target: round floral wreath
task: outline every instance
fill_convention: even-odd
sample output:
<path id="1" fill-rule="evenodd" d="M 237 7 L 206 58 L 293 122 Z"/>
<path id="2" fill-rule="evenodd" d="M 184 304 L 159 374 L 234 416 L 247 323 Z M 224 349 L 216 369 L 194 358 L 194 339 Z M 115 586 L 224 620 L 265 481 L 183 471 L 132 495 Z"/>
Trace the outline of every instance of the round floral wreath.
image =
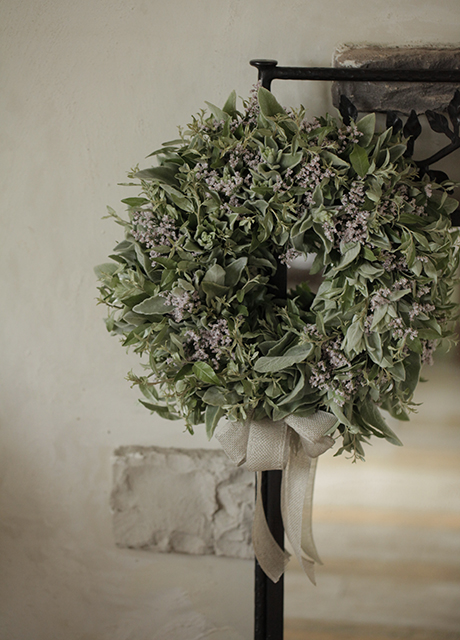
<path id="1" fill-rule="evenodd" d="M 201 111 L 178 139 L 162 146 L 157 167 L 128 174 L 140 180 L 142 196 L 123 200 L 128 207 L 128 222 L 109 209 L 109 214 L 125 227 L 126 239 L 115 248 L 111 263 L 97 267 L 102 301 L 111 308 L 106 323 L 109 331 L 122 336 L 124 345 L 147 357 L 146 376 L 128 375 L 146 397 L 142 404 L 166 418 L 184 418 L 189 429 L 203 421 L 210 436 L 222 415 L 231 420 L 262 419 L 280 420 L 292 413 L 303 417 L 321 409 L 335 414 L 344 450 L 363 457 L 362 442 L 372 435 L 400 443 L 379 412 L 381 407 L 398 419 L 406 419 L 422 364 L 430 361 L 438 341 L 451 335 L 456 307 L 450 300 L 458 261 L 458 231 L 451 227 L 449 216 L 458 203 L 447 196 L 446 188 L 419 176 L 415 165 L 404 157 L 405 146 L 392 128 L 376 134 L 374 113 L 348 125 L 327 115 L 307 122 L 304 109 L 284 110 L 269 91 L 259 87 L 238 113 L 233 92 L 222 110 L 210 104 L 210 115 Z M 274 285 L 279 265 L 299 256 L 315 255 L 311 271 L 323 275 L 316 295 L 304 283 L 283 297 Z"/>

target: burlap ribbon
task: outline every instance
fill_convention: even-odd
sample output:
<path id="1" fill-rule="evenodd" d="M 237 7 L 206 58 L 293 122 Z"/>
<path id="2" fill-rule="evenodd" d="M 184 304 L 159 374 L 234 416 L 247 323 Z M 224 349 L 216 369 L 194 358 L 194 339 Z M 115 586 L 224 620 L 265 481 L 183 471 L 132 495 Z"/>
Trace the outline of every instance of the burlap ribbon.
<path id="1" fill-rule="evenodd" d="M 314 566 L 315 562 L 322 564 L 316 549 L 312 533 L 312 501 L 317 458 L 334 444 L 333 438 L 325 435 L 336 423 L 337 419 L 328 413 L 321 411 L 304 418 L 291 415 L 281 421 L 275 422 L 269 420 L 225 423 L 217 427 L 215 434 L 229 458 L 238 466 L 245 464 L 249 470 L 257 472 L 257 494 L 252 534 L 255 555 L 264 572 L 273 582 L 277 582 L 283 573 L 291 555 L 282 549 L 273 538 L 266 520 L 261 493 L 261 472 L 267 470 L 283 470 L 281 493 L 281 510 L 286 535 L 299 562 L 310 579 L 315 585 Z"/>

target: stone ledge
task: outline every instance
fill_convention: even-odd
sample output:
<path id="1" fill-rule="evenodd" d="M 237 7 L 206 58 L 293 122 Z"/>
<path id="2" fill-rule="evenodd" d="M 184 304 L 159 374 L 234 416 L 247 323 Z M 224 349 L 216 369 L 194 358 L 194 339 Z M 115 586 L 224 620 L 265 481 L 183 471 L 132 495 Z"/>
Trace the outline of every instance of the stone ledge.
<path id="1" fill-rule="evenodd" d="M 222 450 L 172 449 L 156 447 L 126 446 L 115 450 L 113 485 L 111 497 L 115 543 L 120 547 L 167 553 L 208 554 L 248 559 L 253 557 L 251 538 L 255 487 L 254 474 L 242 468 L 235 467 Z"/>
<path id="2" fill-rule="evenodd" d="M 407 116 L 413 108 L 419 115 L 427 110 L 444 111 L 452 98 L 455 90 L 459 88 L 457 84 L 435 83 L 335 82 L 332 86 L 333 105 L 338 107 L 340 95 L 345 94 L 361 112 L 378 112 L 397 111 Z M 401 69 L 405 68 L 424 69 L 460 69 L 460 47 L 427 46 L 423 47 L 397 47 L 344 45 L 335 52 L 332 65 L 336 67 Z"/>

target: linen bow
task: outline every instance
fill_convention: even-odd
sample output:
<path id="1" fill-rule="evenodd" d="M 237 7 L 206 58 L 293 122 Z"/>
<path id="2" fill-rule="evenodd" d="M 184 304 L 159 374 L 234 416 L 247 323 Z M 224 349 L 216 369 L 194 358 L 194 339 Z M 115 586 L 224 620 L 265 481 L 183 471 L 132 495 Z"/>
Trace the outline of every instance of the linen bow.
<path id="1" fill-rule="evenodd" d="M 264 572 L 273 582 L 277 582 L 283 573 L 291 555 L 282 549 L 274 539 L 266 521 L 261 492 L 261 472 L 268 470 L 283 470 L 281 493 L 281 512 L 286 535 L 300 564 L 311 581 L 315 585 L 314 562 L 322 564 L 316 549 L 312 533 L 312 501 L 317 458 L 334 444 L 333 438 L 325 434 L 337 423 L 336 417 L 320 410 L 309 417 L 290 416 L 275 422 L 268 419 L 260 421 L 229 422 L 218 425 L 215 434 L 229 458 L 238 466 L 244 464 L 248 470 L 257 472 L 257 493 L 252 533 L 255 556 Z"/>

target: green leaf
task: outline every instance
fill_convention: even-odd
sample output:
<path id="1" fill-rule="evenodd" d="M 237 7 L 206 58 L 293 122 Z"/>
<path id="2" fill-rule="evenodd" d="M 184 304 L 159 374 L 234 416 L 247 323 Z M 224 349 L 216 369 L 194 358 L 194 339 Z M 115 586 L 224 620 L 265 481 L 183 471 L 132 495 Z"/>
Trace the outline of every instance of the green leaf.
<path id="1" fill-rule="evenodd" d="M 130 198 L 122 199 L 121 202 L 131 207 L 139 207 L 145 204 L 149 204 L 149 200 L 145 198 L 137 197 L 134 197 Z"/>
<path id="2" fill-rule="evenodd" d="M 286 332 L 280 340 L 276 341 L 272 341 L 271 340 L 269 350 L 263 354 L 271 357 L 281 355 L 285 349 L 289 347 L 295 338 L 292 333 Z"/>
<path id="3" fill-rule="evenodd" d="M 403 290 L 396 291 L 392 291 L 390 294 L 389 299 L 394 302 L 400 299 L 406 295 L 411 293 L 411 289 L 401 289 Z"/>
<path id="4" fill-rule="evenodd" d="M 333 166 L 343 168 L 348 168 L 350 164 L 336 155 L 328 151 L 321 151 L 320 153 L 321 157 Z"/>
<path id="5" fill-rule="evenodd" d="M 175 269 L 165 269 L 162 274 L 161 279 L 161 287 L 164 289 L 168 288 L 168 286 L 172 284 L 176 279 L 176 273 Z"/>
<path id="6" fill-rule="evenodd" d="M 258 99 L 260 107 L 262 114 L 266 117 L 270 117 L 274 116 L 278 114 L 285 114 L 284 110 L 270 91 L 269 91 L 261 86 L 258 91 Z"/>
<path id="7" fill-rule="evenodd" d="M 148 158 L 157 155 L 163 155 L 168 152 L 176 152 L 176 147 L 183 144 L 183 140 L 178 139 L 174 141 L 170 141 L 169 143 L 162 143 L 162 148 L 156 150 L 146 156 Z"/>
<path id="8" fill-rule="evenodd" d="M 140 171 L 135 174 L 135 177 L 141 180 L 148 181 L 157 181 L 162 182 L 168 184 L 172 186 L 179 186 L 175 176 L 177 172 L 177 168 L 169 166 L 161 166 L 157 167 L 154 167 Z"/>
<path id="9" fill-rule="evenodd" d="M 236 116 L 237 112 L 236 105 L 236 94 L 235 90 L 233 90 L 228 97 L 222 110 L 227 114 L 233 117 Z"/>
<path id="10" fill-rule="evenodd" d="M 117 245 L 114 249 L 114 253 L 115 252 L 126 257 L 127 257 L 131 258 L 134 252 L 133 242 L 129 240 L 124 240 L 118 244 Z"/>
<path id="11" fill-rule="evenodd" d="M 165 300 L 164 297 L 158 296 L 154 296 L 146 299 L 142 302 L 133 307 L 133 311 L 139 314 L 146 315 L 165 314 L 171 311 L 173 307 L 165 304 Z"/>
<path id="12" fill-rule="evenodd" d="M 198 379 L 208 384 L 216 385 L 220 386 L 222 385 L 221 381 L 218 377 L 215 372 L 210 365 L 204 362 L 197 362 L 193 364 L 193 372 Z"/>
<path id="13" fill-rule="evenodd" d="M 278 402 L 278 405 L 282 405 L 287 404 L 297 399 L 297 400 L 303 398 L 303 396 L 311 390 L 311 388 L 307 381 L 306 383 L 303 375 L 301 372 L 299 379 L 297 383 L 291 392 L 282 400 Z"/>
<path id="14" fill-rule="evenodd" d="M 287 350 L 285 354 L 281 356 L 275 356 L 271 357 L 267 356 L 259 358 L 254 364 L 254 368 L 257 372 L 264 373 L 273 373 L 287 368 L 297 363 L 304 361 L 313 350 L 313 344 L 307 343 L 302 345 L 298 345 Z"/>
<path id="15" fill-rule="evenodd" d="M 211 298 L 218 297 L 222 297 L 226 295 L 229 289 L 227 286 L 216 284 L 217 283 L 203 281 L 201 286 L 203 291 Z"/>
<path id="16" fill-rule="evenodd" d="M 356 432 L 356 427 L 348 419 L 345 415 L 340 407 L 334 402 L 329 402 L 330 408 L 332 412 L 340 422 L 342 424 L 346 425 L 350 429 L 352 433 Z"/>
<path id="17" fill-rule="evenodd" d="M 203 279 L 203 282 L 209 282 L 214 283 L 220 285 L 225 285 L 226 272 L 219 264 L 215 264 L 207 271 Z"/>
<path id="18" fill-rule="evenodd" d="M 216 406 L 222 406 L 226 404 L 226 397 L 218 387 L 213 386 L 213 387 L 208 388 L 202 398 L 205 403 L 209 405 Z"/>
<path id="19" fill-rule="evenodd" d="M 193 365 L 190 363 L 185 364 L 176 375 L 174 379 L 174 383 L 178 382 L 186 377 L 186 376 L 191 374 L 193 369 Z"/>
<path id="20" fill-rule="evenodd" d="M 405 250 L 406 256 L 406 258 L 409 268 L 413 266 L 414 265 L 415 257 L 416 257 L 415 244 L 413 241 L 412 237 L 410 238 L 409 247 L 408 245 L 406 252 Z"/>
<path id="21" fill-rule="evenodd" d="M 313 192 L 312 197 L 313 203 L 318 207 L 322 206 L 324 204 L 324 200 L 323 191 L 320 184 L 318 185 L 317 185 Z"/>
<path id="22" fill-rule="evenodd" d="M 439 333 L 433 329 L 429 328 L 420 328 L 422 329 L 418 329 L 418 336 L 420 339 L 431 340 L 436 340 L 440 338 Z"/>
<path id="23" fill-rule="evenodd" d="M 160 405 L 155 404 L 139 399 L 139 402 L 151 411 L 156 413 L 163 418 L 171 420 L 177 420 L 182 416 L 179 416 L 173 412 L 167 407 Z"/>
<path id="24" fill-rule="evenodd" d="M 163 326 L 163 327 L 157 334 L 150 344 L 151 349 L 154 347 L 163 343 L 168 332 L 168 328 L 167 326 Z M 152 363 L 151 365 L 152 369 L 155 366 L 152 367 Z"/>
<path id="25" fill-rule="evenodd" d="M 432 260 L 428 259 L 423 263 L 423 268 L 427 276 L 432 279 L 436 284 L 437 282 L 437 271 Z"/>
<path id="26" fill-rule="evenodd" d="M 136 326 L 140 326 L 140 325 L 145 323 L 146 322 L 146 318 L 138 315 L 131 311 L 129 311 L 123 314 L 123 320 L 127 322 L 129 324 Z"/>
<path id="27" fill-rule="evenodd" d="M 428 326 L 432 329 L 438 333 L 438 337 L 442 336 L 442 330 L 435 317 L 431 317 L 427 323 Z"/>
<path id="28" fill-rule="evenodd" d="M 404 381 L 405 379 L 406 374 L 404 366 L 405 365 L 401 362 L 396 362 L 392 367 L 388 368 L 388 372 L 395 380 L 400 381 Z"/>
<path id="29" fill-rule="evenodd" d="M 235 286 L 239 281 L 242 273 L 247 264 L 247 257 L 242 257 L 235 260 L 228 265 L 225 269 L 225 284 L 230 287 Z"/>
<path id="30" fill-rule="evenodd" d="M 162 265 L 168 270 L 174 270 L 176 266 L 176 265 L 175 261 L 169 258 L 160 256 L 156 256 L 158 257 L 155 257 L 155 262 Z"/>
<path id="31" fill-rule="evenodd" d="M 364 258 L 369 261 L 373 262 L 373 261 L 377 260 L 377 256 L 373 253 L 371 249 L 367 247 L 364 247 Z"/>
<path id="32" fill-rule="evenodd" d="M 383 360 L 383 352 L 381 338 L 379 333 L 373 332 L 368 335 L 364 336 L 368 352 L 371 358 L 376 364 L 380 366 Z"/>
<path id="33" fill-rule="evenodd" d="M 286 169 L 291 168 L 295 166 L 300 163 L 303 157 L 303 154 L 300 150 L 299 152 L 290 154 L 284 153 L 281 157 L 280 165 L 282 169 Z"/>
<path id="34" fill-rule="evenodd" d="M 313 263 L 310 269 L 310 275 L 314 275 L 318 273 L 323 267 L 325 263 L 325 257 L 324 252 L 320 251 L 318 251 L 315 256 Z"/>
<path id="35" fill-rule="evenodd" d="M 224 120 L 224 121 L 228 119 L 228 114 L 226 113 L 221 109 L 215 105 L 209 102 L 205 101 L 209 108 L 216 121 L 220 122 L 220 121 Z"/>
<path id="36" fill-rule="evenodd" d="M 360 137 L 359 144 L 362 147 L 368 147 L 372 139 L 375 131 L 376 117 L 375 113 L 372 113 L 365 116 L 359 120 L 356 124 L 357 130 L 364 134 Z"/>
<path id="37" fill-rule="evenodd" d="M 443 204 L 443 208 L 445 212 L 449 215 L 454 212 L 457 208 L 459 203 L 458 202 L 458 201 L 453 198 L 447 197 Z"/>
<path id="38" fill-rule="evenodd" d="M 94 268 L 94 272 L 98 279 L 103 279 L 108 276 L 112 276 L 116 272 L 119 267 L 119 265 L 115 263 L 104 263 L 95 267 Z"/>
<path id="39" fill-rule="evenodd" d="M 206 432 L 208 439 L 211 439 L 216 428 L 219 420 L 224 414 L 224 412 L 221 407 L 208 405 L 205 411 L 205 418 Z"/>
<path id="40" fill-rule="evenodd" d="M 371 331 L 374 331 L 379 323 L 386 317 L 389 308 L 389 304 L 385 303 L 376 307 L 376 308 L 373 315 L 373 319 L 371 327 Z"/>
<path id="41" fill-rule="evenodd" d="M 353 168 L 360 177 L 364 177 L 368 171 L 370 166 L 368 156 L 366 150 L 362 147 L 356 144 L 355 144 L 354 148 L 350 155 L 350 161 Z"/>
<path id="42" fill-rule="evenodd" d="M 410 268 L 410 269 L 418 278 L 421 274 L 422 270 L 422 262 L 416 259 Z"/>
<path id="43" fill-rule="evenodd" d="M 367 262 L 365 262 L 359 267 L 358 272 L 371 282 L 378 277 L 382 276 L 385 271 L 383 267 L 379 266 L 375 266 Z"/>
<path id="44" fill-rule="evenodd" d="M 386 440 L 395 445 L 402 446 L 402 443 L 393 431 L 389 427 L 376 406 L 368 397 L 361 405 L 360 412 L 361 417 L 369 424 L 374 427 L 383 434 Z"/>
<path id="45" fill-rule="evenodd" d="M 356 259 L 360 253 L 361 249 L 361 245 L 359 243 L 355 243 L 351 245 L 342 257 L 338 265 L 334 269 L 334 271 L 339 271 L 344 269 Z"/>
<path id="46" fill-rule="evenodd" d="M 421 356 L 416 351 L 411 351 L 406 357 L 404 361 L 405 370 L 406 370 L 405 380 L 400 386 L 407 395 L 408 401 L 412 396 L 418 383 L 420 377 L 421 363 Z"/>
<path id="47" fill-rule="evenodd" d="M 343 348 L 347 355 L 359 354 L 361 352 L 365 349 L 364 335 L 364 331 L 360 322 L 355 320 L 350 325 L 347 330 L 345 338 L 343 344 Z"/>
<path id="48" fill-rule="evenodd" d="M 403 155 L 406 150 L 406 145 L 400 144 L 392 146 L 389 150 L 390 156 L 390 161 L 394 163 L 397 159 Z"/>
<path id="49" fill-rule="evenodd" d="M 201 284 L 202 289 L 210 298 L 223 296 L 228 292 L 228 288 L 225 284 L 226 271 L 219 265 L 215 263 L 206 273 Z"/>
<path id="50" fill-rule="evenodd" d="M 193 213 L 194 211 L 193 205 L 191 201 L 187 198 L 179 191 L 173 187 L 170 186 L 166 184 L 164 189 L 166 193 L 170 196 L 171 200 L 181 209 L 189 213 Z"/>

